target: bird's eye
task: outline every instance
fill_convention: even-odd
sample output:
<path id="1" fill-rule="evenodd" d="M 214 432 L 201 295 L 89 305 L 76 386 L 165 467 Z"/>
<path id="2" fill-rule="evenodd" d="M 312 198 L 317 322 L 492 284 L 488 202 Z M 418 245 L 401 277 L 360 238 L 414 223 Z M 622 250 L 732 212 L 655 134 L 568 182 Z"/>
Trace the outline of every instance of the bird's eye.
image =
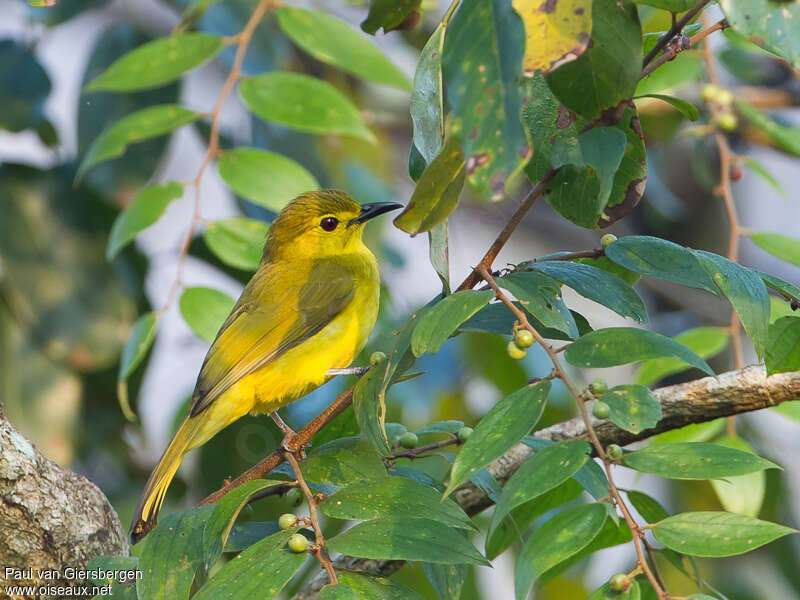
<path id="1" fill-rule="evenodd" d="M 338 219 L 331 217 L 326 217 L 321 220 L 320 225 L 322 229 L 328 232 L 331 232 L 335 230 L 339 223 Z"/>

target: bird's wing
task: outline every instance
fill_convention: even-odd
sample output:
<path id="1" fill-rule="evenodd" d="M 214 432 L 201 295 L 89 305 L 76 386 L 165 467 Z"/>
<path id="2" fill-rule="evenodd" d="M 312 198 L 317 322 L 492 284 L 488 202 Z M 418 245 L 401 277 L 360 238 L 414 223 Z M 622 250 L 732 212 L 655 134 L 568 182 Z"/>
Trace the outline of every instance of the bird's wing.
<path id="1" fill-rule="evenodd" d="M 352 271 L 331 261 L 319 261 L 310 271 L 308 281 L 292 289 L 276 277 L 275 268 L 265 264 L 249 284 L 215 339 L 203 365 L 193 396 L 191 416 L 197 415 L 238 380 L 273 361 L 287 351 L 308 339 L 323 329 L 350 303 L 355 293 L 355 280 Z"/>

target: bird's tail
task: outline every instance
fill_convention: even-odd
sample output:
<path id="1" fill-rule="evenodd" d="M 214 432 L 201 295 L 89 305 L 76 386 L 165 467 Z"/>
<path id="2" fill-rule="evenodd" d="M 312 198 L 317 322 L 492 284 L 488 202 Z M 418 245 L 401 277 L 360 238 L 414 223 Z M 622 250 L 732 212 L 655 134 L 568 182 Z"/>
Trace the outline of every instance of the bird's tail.
<path id="1" fill-rule="evenodd" d="M 191 449 L 190 445 L 200 425 L 200 419 L 188 417 L 182 424 L 163 454 L 148 480 L 133 517 L 130 530 L 131 543 L 135 544 L 156 526 L 158 513 L 164 500 L 166 492 L 182 460 L 184 454 Z"/>

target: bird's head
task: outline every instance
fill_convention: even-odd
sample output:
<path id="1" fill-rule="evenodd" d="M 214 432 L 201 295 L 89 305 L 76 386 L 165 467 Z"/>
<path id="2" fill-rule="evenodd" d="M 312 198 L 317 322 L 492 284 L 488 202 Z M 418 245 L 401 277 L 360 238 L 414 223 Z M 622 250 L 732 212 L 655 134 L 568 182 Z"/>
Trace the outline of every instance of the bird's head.
<path id="1" fill-rule="evenodd" d="M 345 192 L 337 190 L 320 190 L 303 194 L 290 202 L 279 214 L 270 228 L 264 252 L 264 259 L 308 257 L 316 258 L 339 254 L 356 249 L 361 242 L 361 236 L 364 224 L 372 218 L 389 211 L 401 208 L 401 204 L 386 202 L 365 204 L 361 205 Z"/>

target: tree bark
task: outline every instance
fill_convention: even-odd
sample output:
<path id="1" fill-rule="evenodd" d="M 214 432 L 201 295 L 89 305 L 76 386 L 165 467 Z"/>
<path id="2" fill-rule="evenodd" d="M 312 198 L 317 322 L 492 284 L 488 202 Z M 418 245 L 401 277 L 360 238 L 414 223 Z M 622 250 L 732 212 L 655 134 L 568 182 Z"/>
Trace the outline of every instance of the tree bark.
<path id="1" fill-rule="evenodd" d="M 45 457 L 6 420 L 0 411 L 0 597 L 7 597 L 5 587 L 11 585 L 75 586 L 87 582 L 64 577 L 64 570 L 70 568 L 84 569 L 91 558 L 105 554 L 119 556 L 128 554 L 128 544 L 117 514 L 102 492 L 87 479 L 61 467 Z M 54 598 L 62 596 L 17 594 L 12 598 Z M 37 574 L 37 570 L 46 570 L 56 575 L 54 580 L 44 579 Z M 26 574 L 12 573 L 11 569 L 30 570 Z M 31 569 L 33 577 L 28 577 Z"/>
<path id="2" fill-rule="evenodd" d="M 718 418 L 767 408 L 789 401 L 800 400 L 800 372 L 781 373 L 767 377 L 762 366 L 753 366 L 743 369 L 654 390 L 653 395 L 661 403 L 663 416 L 655 428 L 635 434 L 619 429 L 609 421 L 592 421 L 595 430 L 603 446 L 613 443 L 623 445 L 690 424 L 710 421 Z M 334 562 L 335 569 L 361 572 L 386 577 L 400 569 L 406 562 L 401 560 L 370 560 L 340 555 Z M 534 451 L 529 446 L 519 443 L 485 468 L 502 486 Z M 486 494 L 469 481 L 455 490 L 453 496 L 469 516 L 477 514 L 493 504 Z M 575 418 L 535 432 L 534 436 L 555 441 L 586 438 L 586 430 L 582 419 Z M 316 597 L 318 592 L 328 581 L 324 571 L 318 571 L 292 600 L 309 600 Z"/>

